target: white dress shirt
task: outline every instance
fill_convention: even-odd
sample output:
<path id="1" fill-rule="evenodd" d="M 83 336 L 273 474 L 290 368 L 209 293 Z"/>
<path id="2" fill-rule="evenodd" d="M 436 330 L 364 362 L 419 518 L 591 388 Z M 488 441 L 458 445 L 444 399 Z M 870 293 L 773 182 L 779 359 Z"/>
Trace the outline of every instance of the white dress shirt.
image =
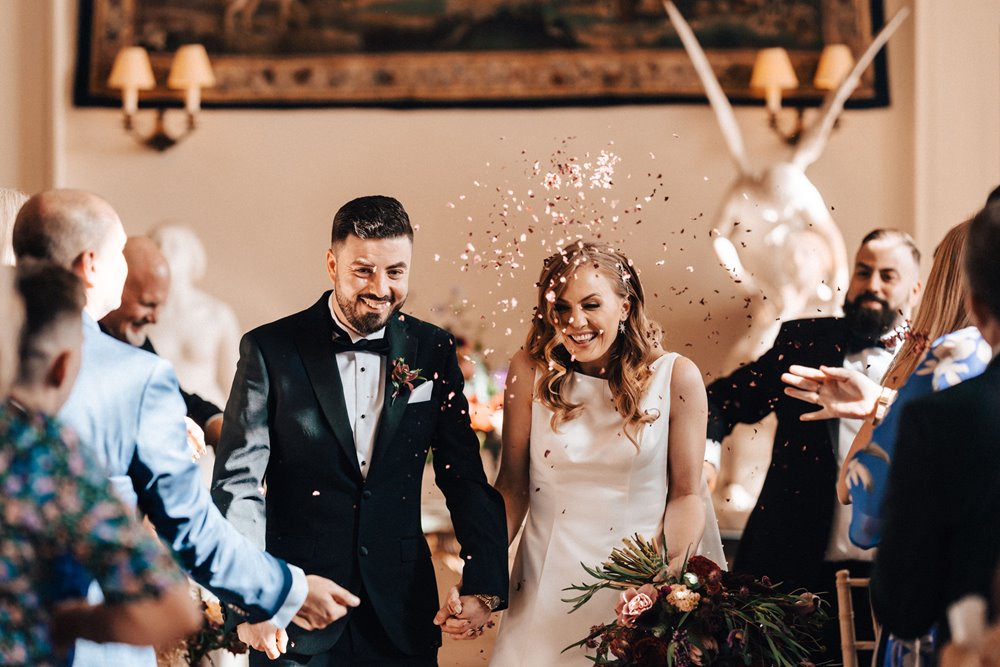
<path id="1" fill-rule="evenodd" d="M 385 389 L 386 356 L 378 353 L 356 351 L 336 352 L 336 359 L 344 392 L 345 407 L 353 434 L 356 452 L 362 476 L 366 477 L 369 469 L 372 452 L 384 401 Z M 352 343 L 364 338 L 373 340 L 384 338 L 386 332 L 384 327 L 364 337 L 358 336 L 339 320 L 333 306 L 334 294 L 330 293 L 329 308 L 334 322 L 351 337 Z"/>
<path id="2" fill-rule="evenodd" d="M 827 561 L 853 560 L 870 561 L 874 559 L 875 549 L 862 549 L 850 542 L 849 529 L 852 513 L 852 508 L 835 500 L 835 509 L 829 542 L 825 557 Z M 860 372 L 876 382 L 880 382 L 894 357 L 894 353 L 879 347 L 872 347 L 845 356 L 843 367 Z M 838 475 L 853 442 L 863 423 L 861 419 L 840 419 L 838 441 L 835 448 Z"/>

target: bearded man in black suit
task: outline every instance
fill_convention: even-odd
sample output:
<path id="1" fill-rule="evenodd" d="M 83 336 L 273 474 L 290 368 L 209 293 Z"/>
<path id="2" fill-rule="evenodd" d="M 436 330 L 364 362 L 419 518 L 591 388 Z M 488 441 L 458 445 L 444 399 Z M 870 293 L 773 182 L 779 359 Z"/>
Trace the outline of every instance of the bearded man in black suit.
<path id="1" fill-rule="evenodd" d="M 491 611 L 504 607 L 508 591 L 506 522 L 502 497 L 489 486 L 482 468 L 478 440 L 472 430 L 453 338 L 447 332 L 399 311 L 407 296 L 413 233 L 408 216 L 398 200 L 371 195 L 347 203 L 335 215 L 326 266 L 333 285 L 311 308 L 250 331 L 242 339 L 237 373 L 224 417 L 213 483 L 213 497 L 228 519 L 254 540 L 310 573 L 330 575 L 361 597 L 361 605 L 342 620 L 321 631 L 291 631 L 288 650 L 277 665 L 435 665 L 442 634 L 433 621 L 439 605 L 429 549 L 420 529 L 421 472 L 431 451 L 437 484 L 445 495 L 465 563 L 461 593 L 462 618 L 447 621 L 475 633 L 488 619 Z M 273 664 L 254 651 L 250 664 Z"/>
<path id="2" fill-rule="evenodd" d="M 972 320 L 993 350 L 993 358 L 983 374 L 908 404 L 903 411 L 885 498 L 883 532 L 871 580 L 872 602 L 884 629 L 902 638 L 922 637 L 935 622 L 948 638 L 947 609 L 954 602 L 970 594 L 994 601 L 994 585 L 1000 551 L 1000 366 L 997 356 L 1000 346 L 1000 203 L 989 203 L 972 221 L 966 247 L 967 306 Z"/>
<path id="3" fill-rule="evenodd" d="M 849 542 L 850 508 L 840 505 L 835 494 L 838 471 L 860 427 L 861 420 L 833 419 L 819 420 L 804 416 L 815 407 L 786 393 L 781 377 L 793 365 L 855 368 L 878 382 L 894 356 L 882 338 L 894 335 L 894 329 L 905 326 L 920 295 L 919 252 L 908 235 L 893 229 L 878 229 L 866 235 L 858 251 L 845 302 L 845 316 L 795 320 L 783 324 L 772 348 L 759 358 L 709 385 L 709 440 L 721 441 L 737 423 L 756 423 L 773 412 L 778 417 L 771 458 L 762 490 L 744 529 L 735 560 L 734 570 L 782 582 L 789 589 L 801 587 L 814 591 L 833 591 L 836 570 L 846 567 L 857 576 L 867 576 L 872 556 Z M 837 646 L 835 616 L 824 642 L 831 653 Z M 833 594 L 823 597 L 835 603 Z"/>

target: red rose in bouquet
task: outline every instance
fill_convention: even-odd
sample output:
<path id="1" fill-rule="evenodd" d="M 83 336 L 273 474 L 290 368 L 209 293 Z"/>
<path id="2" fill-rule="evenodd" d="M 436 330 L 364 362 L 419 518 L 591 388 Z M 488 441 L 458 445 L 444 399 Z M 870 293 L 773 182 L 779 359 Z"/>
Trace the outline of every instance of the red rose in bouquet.
<path id="1" fill-rule="evenodd" d="M 821 599 L 809 592 L 783 593 L 765 579 L 725 573 L 719 565 L 701 556 L 691 557 L 679 577 L 666 575 L 666 563 L 657 546 L 637 534 L 611 553 L 608 561 L 597 567 L 583 567 L 598 582 L 567 587 L 581 594 L 565 601 L 577 608 L 587 602 L 597 591 L 608 588 L 620 591 L 613 622 L 591 628 L 589 634 L 571 647 L 584 646 L 595 651 L 593 664 L 623 667 L 709 665 L 802 664 L 808 662 L 810 651 L 818 646 L 816 637 L 827 616 Z"/>

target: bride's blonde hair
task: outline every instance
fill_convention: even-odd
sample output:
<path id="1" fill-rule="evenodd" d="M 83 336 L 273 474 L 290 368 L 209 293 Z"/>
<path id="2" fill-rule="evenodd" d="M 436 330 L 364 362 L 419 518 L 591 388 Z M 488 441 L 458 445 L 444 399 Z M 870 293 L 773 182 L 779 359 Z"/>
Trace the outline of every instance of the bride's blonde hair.
<path id="1" fill-rule="evenodd" d="M 582 405 L 568 402 L 564 391 L 576 371 L 570 355 L 562 343 L 557 327 L 561 326 L 555 311 L 555 303 L 562 295 L 570 279 L 583 267 L 593 267 L 608 279 L 615 293 L 630 304 L 623 332 L 619 332 L 611 346 L 609 362 L 605 372 L 616 411 L 622 416 L 624 433 L 638 447 L 637 437 L 640 426 L 655 421 L 659 415 L 640 411 L 640 401 L 652 375 L 650 366 L 661 346 L 662 329 L 646 317 L 644 294 L 638 275 L 629 259 L 609 245 L 584 242 L 579 242 L 545 260 L 538 284 L 538 300 L 525 345 L 526 353 L 542 367 L 536 385 L 536 395 L 539 401 L 554 413 L 550 424 L 555 431 L 563 423 L 577 417 L 583 409 Z"/>

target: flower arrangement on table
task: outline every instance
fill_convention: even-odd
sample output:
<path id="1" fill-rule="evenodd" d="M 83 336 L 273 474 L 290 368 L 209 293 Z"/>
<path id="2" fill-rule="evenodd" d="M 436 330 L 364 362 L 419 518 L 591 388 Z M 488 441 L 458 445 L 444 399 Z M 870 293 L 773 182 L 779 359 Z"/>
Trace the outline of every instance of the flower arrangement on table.
<path id="1" fill-rule="evenodd" d="M 810 652 L 818 648 L 819 629 L 828 617 L 820 598 L 808 592 L 782 593 L 767 580 L 725 572 L 714 562 L 698 555 L 688 559 L 684 573 L 670 576 L 657 545 L 637 535 L 623 540 L 624 546 L 613 550 L 608 561 L 597 567 L 583 567 L 596 583 L 574 585 L 564 590 L 581 592 L 577 597 L 564 600 L 576 610 L 602 589 L 620 590 L 613 622 L 592 627 L 588 635 L 566 649 L 582 646 L 595 650 L 594 664 L 624 667 L 708 665 L 793 666 L 809 663 Z"/>
<path id="2" fill-rule="evenodd" d="M 224 619 L 220 601 L 192 581 L 191 586 L 191 595 L 200 606 L 202 613 L 202 627 L 194 633 L 174 644 L 157 650 L 157 662 L 159 667 L 185 667 L 202 665 L 205 658 L 214 665 L 210 652 L 222 649 L 234 654 L 242 654 L 248 651 L 247 645 L 239 640 L 235 631 L 225 632 Z"/>

